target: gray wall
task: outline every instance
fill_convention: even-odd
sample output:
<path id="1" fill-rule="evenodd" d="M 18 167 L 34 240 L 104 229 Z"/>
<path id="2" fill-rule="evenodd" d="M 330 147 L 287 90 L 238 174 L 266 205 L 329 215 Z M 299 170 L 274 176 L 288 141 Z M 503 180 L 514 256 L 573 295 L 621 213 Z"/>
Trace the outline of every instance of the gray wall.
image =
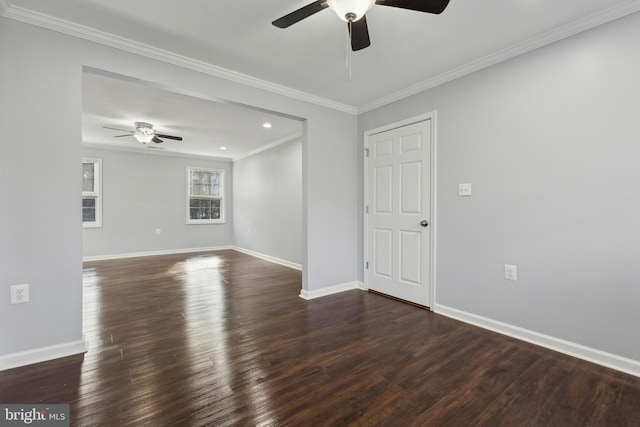
<path id="1" fill-rule="evenodd" d="M 360 132 L 430 111 L 437 110 L 437 215 L 436 306 L 443 305 L 640 361 L 640 342 L 637 329 L 640 324 L 640 226 L 640 128 L 638 119 L 640 92 L 640 14 L 634 14 L 358 117 Z M 504 281 L 503 264 L 518 265 L 518 282 Z M 472 182 L 473 196 L 457 197 L 457 183 Z"/>
<path id="2" fill-rule="evenodd" d="M 153 82 L 164 87 L 254 106 L 305 119 L 303 134 L 303 289 L 310 291 L 354 281 L 357 275 L 357 120 L 355 116 L 152 59 L 0 17 L 0 186 L 0 357 L 53 345 L 64 348 L 68 343 L 82 341 L 82 230 L 79 197 L 81 193 L 81 82 L 83 65 Z M 10 306 L 8 289 L 12 284 L 31 283 L 31 303 Z M 36 193 L 22 191 L 26 187 L 37 189 Z"/>
<path id="3" fill-rule="evenodd" d="M 234 215 L 233 220 L 235 243 L 238 247 L 300 265 L 303 261 L 302 235 L 302 141 L 298 139 L 281 145 L 235 162 L 233 170 L 233 193 Z"/>
<path id="4" fill-rule="evenodd" d="M 81 189 L 80 117 L 81 107 L 80 64 L 74 59 L 79 44 L 71 39 L 61 46 L 43 31 L 36 31 L 40 36 L 38 42 L 31 38 L 36 34 L 23 25 L 18 25 L 0 16 L 0 311 L 0 356 L 19 351 L 82 340 L 81 243 L 82 236 L 81 213 L 78 207 Z M 10 305 L 10 285 L 30 283 L 30 304 Z"/>
<path id="5" fill-rule="evenodd" d="M 84 257 L 217 247 L 232 245 L 233 218 L 232 187 L 232 163 L 228 161 L 209 160 L 201 158 L 170 156 L 152 153 L 139 153 L 83 147 L 83 157 L 102 158 L 103 219 L 101 228 L 85 228 L 83 234 L 83 253 Z M 186 224 L 186 170 L 188 166 L 225 169 L 226 224 Z M 161 228 L 161 235 L 156 235 L 155 228 Z"/>

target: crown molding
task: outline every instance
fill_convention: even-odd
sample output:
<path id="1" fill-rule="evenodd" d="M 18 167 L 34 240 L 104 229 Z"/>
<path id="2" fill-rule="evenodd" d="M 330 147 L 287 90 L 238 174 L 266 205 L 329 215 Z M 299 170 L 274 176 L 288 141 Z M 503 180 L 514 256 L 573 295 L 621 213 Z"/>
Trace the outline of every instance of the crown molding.
<path id="1" fill-rule="evenodd" d="M 357 111 L 356 107 L 348 105 L 254 77 L 220 67 L 201 61 L 121 37 L 23 8 L 11 4 L 9 0 L 0 0 L 0 15 L 19 21 L 104 45 L 126 51 L 174 65 L 244 85 L 249 86 L 335 110 L 355 115 Z"/>
<path id="2" fill-rule="evenodd" d="M 139 147 L 115 146 L 103 143 L 93 142 L 83 142 L 82 146 L 86 148 L 113 151 L 125 152 L 139 154 L 156 156 L 175 157 L 218 161 L 225 162 L 232 162 L 233 160 L 228 157 L 220 157 L 201 154 L 184 153 L 180 152 L 151 149 L 149 147 L 142 145 Z"/>
<path id="3" fill-rule="evenodd" d="M 98 149 L 102 150 L 126 152 L 138 154 L 161 156 L 189 158 L 220 161 L 227 162 L 235 162 L 276 147 L 283 144 L 298 140 L 302 138 L 302 133 L 295 133 L 272 142 L 252 150 L 245 155 L 239 156 L 234 158 L 208 155 L 204 154 L 186 153 L 180 152 L 151 149 L 148 146 L 142 145 L 134 147 L 126 146 L 114 145 L 98 142 L 92 142 L 84 141 L 81 146 L 91 149 Z"/>
<path id="4" fill-rule="evenodd" d="M 0 15 L 16 20 L 140 55 L 244 85 L 249 86 L 335 110 L 355 115 L 361 114 L 384 106 L 507 60 L 630 14 L 640 11 L 640 0 L 630 0 L 515 45 L 473 61 L 429 79 L 420 82 L 394 93 L 358 107 L 348 105 L 243 74 L 184 56 L 66 21 L 9 4 L 11 0 L 0 0 Z"/>
<path id="5" fill-rule="evenodd" d="M 358 108 L 357 114 L 361 114 L 384 106 L 464 76 L 547 45 L 633 13 L 640 11 L 640 0 L 631 0 L 566 25 L 479 59 L 475 60 L 430 79 L 421 82 L 362 106 Z"/>

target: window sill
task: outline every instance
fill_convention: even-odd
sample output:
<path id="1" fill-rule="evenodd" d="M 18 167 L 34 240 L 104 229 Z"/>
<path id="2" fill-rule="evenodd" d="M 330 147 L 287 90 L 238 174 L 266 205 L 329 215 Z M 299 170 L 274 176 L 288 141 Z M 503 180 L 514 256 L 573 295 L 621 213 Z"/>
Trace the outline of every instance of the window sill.
<path id="1" fill-rule="evenodd" d="M 191 220 L 186 222 L 187 225 L 202 225 L 221 224 L 225 224 L 227 220 Z"/>

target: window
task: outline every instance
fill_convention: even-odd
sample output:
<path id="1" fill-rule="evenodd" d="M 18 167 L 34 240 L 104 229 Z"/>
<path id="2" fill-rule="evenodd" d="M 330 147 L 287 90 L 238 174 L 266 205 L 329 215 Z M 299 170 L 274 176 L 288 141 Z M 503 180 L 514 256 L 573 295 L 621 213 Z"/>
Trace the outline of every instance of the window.
<path id="1" fill-rule="evenodd" d="M 225 171 L 221 170 L 187 167 L 187 224 L 200 224 L 225 223 L 224 194 L 224 179 Z"/>
<path id="2" fill-rule="evenodd" d="M 82 215 L 83 227 L 101 227 L 101 159 L 84 158 L 82 166 L 83 170 L 82 183 L 83 181 L 82 204 Z"/>

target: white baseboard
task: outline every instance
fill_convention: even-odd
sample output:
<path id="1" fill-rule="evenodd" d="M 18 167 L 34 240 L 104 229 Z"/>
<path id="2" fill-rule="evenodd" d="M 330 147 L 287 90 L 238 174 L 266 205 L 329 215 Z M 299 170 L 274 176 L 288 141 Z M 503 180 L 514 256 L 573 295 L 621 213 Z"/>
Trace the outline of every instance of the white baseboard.
<path id="1" fill-rule="evenodd" d="M 632 375 L 640 377 L 640 361 L 627 358 L 554 337 L 529 330 L 473 314 L 442 305 L 436 304 L 434 311 L 439 314 L 505 335 L 581 359 Z"/>
<path id="2" fill-rule="evenodd" d="M 83 262 L 94 261 L 111 260 L 128 258 L 139 257 L 144 257 L 162 255 L 168 255 L 182 253 L 192 253 L 213 251 L 235 249 L 231 246 L 218 246 L 214 247 L 194 248 L 175 249 L 156 251 L 130 253 L 92 256 L 83 257 Z"/>
<path id="3" fill-rule="evenodd" d="M 285 260 L 246 249 L 234 246 L 230 248 L 239 252 L 243 253 L 275 263 L 301 271 L 303 266 L 300 264 Z"/>
<path id="4" fill-rule="evenodd" d="M 347 291 L 352 290 L 359 289 L 364 290 L 362 282 L 355 281 L 323 288 L 310 291 L 302 290 L 301 291 L 299 296 L 306 300 L 310 300 L 330 295 Z"/>
<path id="5" fill-rule="evenodd" d="M 88 348 L 88 342 L 84 339 L 76 341 L 24 351 L 5 355 L 0 357 L 0 371 L 6 370 L 28 365 L 83 353 L 87 352 Z"/>

